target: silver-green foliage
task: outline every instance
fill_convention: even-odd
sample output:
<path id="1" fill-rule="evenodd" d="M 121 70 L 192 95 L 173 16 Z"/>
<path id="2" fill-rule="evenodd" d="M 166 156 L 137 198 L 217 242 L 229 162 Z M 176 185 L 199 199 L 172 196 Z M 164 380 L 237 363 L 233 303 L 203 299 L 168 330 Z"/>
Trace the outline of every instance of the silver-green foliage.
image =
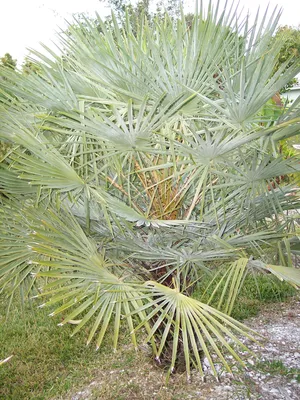
<path id="1" fill-rule="evenodd" d="M 263 110 L 267 101 L 300 71 L 298 64 L 284 65 L 274 73 L 282 42 L 271 40 L 279 18 L 276 12 L 251 26 L 247 20 L 240 22 L 234 9 L 221 11 L 209 4 L 207 10 L 200 2 L 194 18 L 187 26 L 184 16 L 176 21 L 168 17 L 150 22 L 140 19 L 132 31 L 130 17 L 121 29 L 113 16 L 111 24 L 88 20 L 71 25 L 67 34 L 61 34 L 61 55 L 49 50 L 49 57 L 35 52 L 38 72 L 26 75 L 6 69 L 1 70 L 0 138 L 10 144 L 0 168 L 1 207 L 0 212 L 0 286 L 10 299 L 19 289 L 24 297 L 35 296 L 53 309 L 51 315 L 63 313 L 63 322 L 76 324 L 74 334 L 84 326 L 89 328 L 88 343 L 94 339 L 98 348 L 106 333 L 113 331 L 113 348 L 117 347 L 119 332 L 124 320 L 135 347 L 139 339 L 138 331 L 142 329 L 158 361 L 171 347 L 170 372 L 175 368 L 179 352 L 183 354 L 188 375 L 193 364 L 203 375 L 201 353 L 207 357 L 215 374 L 214 362 L 221 362 L 230 370 L 226 357 L 231 354 L 240 362 L 236 347 L 246 350 L 240 335 L 253 339 L 253 332 L 229 316 L 247 272 L 252 271 L 269 271 L 296 286 L 300 284 L 300 272 L 291 266 L 292 246 L 297 246 L 295 222 L 286 211 L 300 208 L 298 191 L 292 186 L 277 185 L 276 177 L 300 171 L 299 158 L 284 159 L 278 150 L 277 141 L 298 134 L 300 124 L 298 102 L 274 121 Z M 190 297 L 194 284 L 213 270 L 216 277 L 211 283 L 216 287 L 207 305 Z M 218 309 L 209 305 L 219 295 Z M 281 266 L 274 266 L 277 260 L 273 256 L 278 251 Z"/>

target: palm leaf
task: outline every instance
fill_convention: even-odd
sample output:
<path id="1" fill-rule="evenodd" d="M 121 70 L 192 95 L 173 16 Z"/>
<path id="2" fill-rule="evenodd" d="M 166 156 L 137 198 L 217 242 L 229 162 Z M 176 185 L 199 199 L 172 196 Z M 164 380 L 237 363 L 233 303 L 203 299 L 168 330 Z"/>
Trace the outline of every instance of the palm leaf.
<path id="1" fill-rule="evenodd" d="M 173 372 L 180 350 L 180 340 L 184 355 L 186 368 L 189 380 L 190 374 L 190 366 L 193 361 L 202 376 L 203 375 L 202 364 L 199 353 L 203 352 L 208 359 L 214 375 L 218 376 L 215 367 L 214 355 L 217 355 L 218 362 L 222 362 L 225 368 L 230 371 L 229 365 L 225 358 L 225 348 L 239 363 L 244 364 L 233 347 L 228 342 L 224 337 L 225 335 L 231 338 L 232 342 L 245 350 L 248 348 L 241 342 L 235 334 L 241 334 L 252 340 L 255 340 L 252 335 L 254 332 L 242 324 L 234 320 L 227 315 L 205 304 L 186 296 L 180 292 L 179 287 L 172 289 L 156 282 L 146 282 L 145 286 L 152 294 L 153 300 L 147 304 L 151 311 L 147 316 L 146 321 L 150 321 L 155 315 L 156 321 L 148 335 L 146 340 L 150 340 L 161 330 L 160 336 L 162 337 L 157 354 L 158 361 L 165 348 L 167 339 L 172 337 L 170 372 Z M 137 330 L 144 326 L 145 320 L 135 329 Z"/>

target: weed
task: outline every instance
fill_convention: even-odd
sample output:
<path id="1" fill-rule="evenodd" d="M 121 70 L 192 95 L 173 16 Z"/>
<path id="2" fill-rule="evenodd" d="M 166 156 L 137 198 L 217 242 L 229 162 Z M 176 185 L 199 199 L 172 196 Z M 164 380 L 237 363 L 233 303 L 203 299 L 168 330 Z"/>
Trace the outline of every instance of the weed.
<path id="1" fill-rule="evenodd" d="M 281 360 L 274 360 L 272 361 L 263 361 L 256 364 L 256 369 L 257 369 L 266 373 L 269 373 L 273 375 L 280 375 L 289 377 L 291 379 L 296 379 L 296 381 L 300 383 L 300 369 L 296 368 L 287 368 Z"/>

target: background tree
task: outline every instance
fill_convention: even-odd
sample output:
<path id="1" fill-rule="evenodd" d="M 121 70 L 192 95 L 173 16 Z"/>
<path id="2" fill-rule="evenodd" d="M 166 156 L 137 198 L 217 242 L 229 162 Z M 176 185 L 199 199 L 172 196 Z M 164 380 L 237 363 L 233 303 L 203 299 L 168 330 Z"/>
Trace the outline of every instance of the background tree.
<path id="1" fill-rule="evenodd" d="M 130 1 L 122 0 L 100 0 L 100 2 L 104 2 L 109 4 L 111 8 L 120 21 L 125 22 L 125 13 L 131 18 L 132 22 L 140 20 L 140 16 L 144 16 L 148 21 L 154 17 L 159 18 L 163 18 L 164 13 L 167 12 L 168 16 L 172 18 L 178 18 L 181 12 L 181 7 L 184 1 L 178 0 L 162 0 L 155 3 L 148 0 L 141 0 L 134 4 Z"/>
<path id="2" fill-rule="evenodd" d="M 0 59 L 0 65 L 10 68 L 14 70 L 15 69 L 17 64 L 17 60 L 12 58 L 12 56 L 8 53 L 7 53 L 1 58 Z"/>
<path id="3" fill-rule="evenodd" d="M 38 64 L 33 60 L 32 60 L 28 57 L 27 57 L 22 65 L 22 73 L 26 74 L 35 73 L 41 72 L 41 68 L 40 68 L 39 64 Z"/>
<path id="4" fill-rule="evenodd" d="M 300 63 L 300 31 L 299 27 L 295 28 L 285 25 L 287 26 L 282 26 L 278 28 L 274 37 L 274 40 L 282 40 L 283 44 L 280 50 L 278 60 L 275 66 L 275 72 L 280 68 L 280 66 L 287 63 L 287 67 L 293 63 Z M 281 93 L 286 91 L 298 83 L 297 78 L 293 78 L 290 82 L 281 89 Z"/>

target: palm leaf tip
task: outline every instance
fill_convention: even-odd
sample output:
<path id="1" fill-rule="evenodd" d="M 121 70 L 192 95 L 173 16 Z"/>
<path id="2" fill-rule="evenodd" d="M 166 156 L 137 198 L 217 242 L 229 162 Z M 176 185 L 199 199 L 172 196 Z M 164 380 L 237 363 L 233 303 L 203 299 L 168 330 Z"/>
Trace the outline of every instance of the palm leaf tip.
<path id="1" fill-rule="evenodd" d="M 8 362 L 13 356 L 13 355 L 10 356 L 2 360 L 0 360 L 0 366 Z"/>

